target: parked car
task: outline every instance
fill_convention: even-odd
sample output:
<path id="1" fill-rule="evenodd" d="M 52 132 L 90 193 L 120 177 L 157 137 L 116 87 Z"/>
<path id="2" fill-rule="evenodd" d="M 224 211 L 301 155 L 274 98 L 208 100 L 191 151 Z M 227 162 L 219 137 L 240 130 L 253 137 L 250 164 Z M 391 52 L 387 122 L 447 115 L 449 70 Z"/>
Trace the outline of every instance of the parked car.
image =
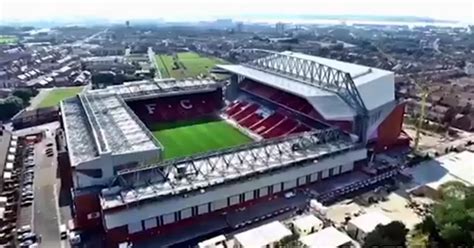
<path id="1" fill-rule="evenodd" d="M 22 197 L 22 201 L 33 201 L 34 200 L 34 196 L 32 195 L 28 195 L 24 197 Z"/>
<path id="2" fill-rule="evenodd" d="M 31 240 L 27 240 L 23 242 L 22 242 L 19 244 L 20 248 L 28 248 L 35 243 L 36 242 L 34 242 Z"/>
<path id="3" fill-rule="evenodd" d="M 18 192 L 18 190 L 16 189 L 11 189 L 13 190 L 3 191 L 0 195 L 0 196 L 7 197 L 11 196 Z"/>
<path id="4" fill-rule="evenodd" d="M 11 233 L 0 233 L 0 241 L 1 243 L 5 243 L 11 240 L 12 240 L 13 236 Z"/>
<path id="5" fill-rule="evenodd" d="M 37 236 L 36 235 L 35 233 L 31 232 L 28 232 L 24 233 L 20 235 L 19 234 L 17 239 L 20 241 L 24 241 L 29 240 L 36 241 Z"/>
<path id="6" fill-rule="evenodd" d="M 21 207 L 25 207 L 30 206 L 32 205 L 33 201 L 22 201 L 20 204 Z"/>
<path id="7" fill-rule="evenodd" d="M 72 231 L 69 234 L 69 241 L 71 245 L 79 245 L 81 242 L 81 237 L 79 233 Z"/>
<path id="8" fill-rule="evenodd" d="M 28 168 L 32 168 L 36 165 L 33 163 L 31 164 L 25 164 L 25 168 L 30 169 Z"/>
<path id="9" fill-rule="evenodd" d="M 33 192 L 31 191 L 24 191 L 26 192 L 22 192 L 22 199 L 25 199 L 30 196 L 33 197 Z"/>
<path id="10" fill-rule="evenodd" d="M 17 229 L 16 228 L 16 233 L 18 234 L 22 234 L 31 232 L 32 229 L 30 225 L 25 225 L 21 227 Z"/>
<path id="11" fill-rule="evenodd" d="M 293 192 L 288 192 L 284 194 L 284 197 L 288 199 L 294 197 L 296 194 Z"/>

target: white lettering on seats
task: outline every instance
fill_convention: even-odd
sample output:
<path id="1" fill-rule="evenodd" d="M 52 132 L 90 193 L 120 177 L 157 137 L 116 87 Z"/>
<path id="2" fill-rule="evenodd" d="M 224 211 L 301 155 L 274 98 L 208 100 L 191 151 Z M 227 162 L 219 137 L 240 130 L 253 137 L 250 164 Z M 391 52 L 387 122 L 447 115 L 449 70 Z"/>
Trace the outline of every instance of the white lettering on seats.
<path id="1" fill-rule="evenodd" d="M 146 104 L 145 107 L 146 107 L 148 112 L 150 115 L 154 114 L 154 112 L 156 108 L 156 104 Z"/>
<path id="2" fill-rule="evenodd" d="M 186 100 L 181 100 L 180 103 L 181 107 L 185 109 L 192 109 L 193 106 L 189 100 L 185 99 Z"/>

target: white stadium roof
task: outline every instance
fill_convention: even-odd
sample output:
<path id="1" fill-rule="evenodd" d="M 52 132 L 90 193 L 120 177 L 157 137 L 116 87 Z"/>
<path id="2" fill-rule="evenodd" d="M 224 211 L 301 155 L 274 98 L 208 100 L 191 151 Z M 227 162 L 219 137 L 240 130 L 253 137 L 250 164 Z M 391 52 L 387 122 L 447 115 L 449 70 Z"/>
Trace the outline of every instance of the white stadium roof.
<path id="1" fill-rule="evenodd" d="M 270 72 L 253 68 L 244 64 L 239 65 L 217 65 L 223 69 L 241 75 L 259 82 L 294 94 L 307 99 L 326 119 L 337 120 L 347 120 L 353 118 L 356 114 L 355 110 L 336 94 L 316 86 L 286 77 Z M 394 91 L 394 73 L 390 71 L 334 60 L 300 53 L 288 52 L 282 52 L 282 54 L 314 62 L 349 74 L 351 77 L 367 109 L 370 111 L 395 100 Z"/>
<path id="2" fill-rule="evenodd" d="M 62 116 L 68 143 L 71 165 L 75 166 L 81 163 L 93 160 L 105 152 L 113 155 L 162 149 L 161 145 L 127 105 L 123 100 L 126 99 L 155 96 L 161 94 L 171 94 L 188 90 L 207 89 L 215 86 L 220 83 L 210 80 L 180 80 L 168 79 L 157 81 L 139 81 L 97 90 L 92 90 L 82 93 L 75 97 L 66 100 L 61 103 Z"/>
<path id="3" fill-rule="evenodd" d="M 112 208 L 134 202 L 158 197 L 183 193 L 188 194 L 192 191 L 223 183 L 266 171 L 284 168 L 299 161 L 313 160 L 333 154 L 337 152 L 348 151 L 356 147 L 349 137 L 337 129 L 327 129 L 329 130 L 316 131 L 275 139 L 262 141 L 233 148 L 187 158 L 182 160 L 171 161 L 140 169 L 135 169 L 120 172 L 117 179 L 121 187 L 119 191 L 109 190 L 114 193 L 102 192 L 102 209 Z M 300 146 L 298 150 L 293 149 L 295 145 Z"/>

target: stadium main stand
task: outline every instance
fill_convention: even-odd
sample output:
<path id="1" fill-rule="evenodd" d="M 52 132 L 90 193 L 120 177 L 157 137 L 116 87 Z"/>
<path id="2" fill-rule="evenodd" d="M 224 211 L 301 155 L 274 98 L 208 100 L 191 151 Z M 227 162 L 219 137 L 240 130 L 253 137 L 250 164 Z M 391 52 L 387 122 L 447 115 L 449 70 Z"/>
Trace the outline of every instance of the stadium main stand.
<path id="1" fill-rule="evenodd" d="M 165 97 L 150 99 L 129 101 L 128 104 L 133 111 L 147 124 L 163 121 L 176 121 L 201 117 L 213 114 L 221 109 L 222 105 L 222 90 L 217 90 L 217 91 L 193 94 L 174 96 Z"/>
<path id="2" fill-rule="evenodd" d="M 262 84 L 256 82 L 249 79 L 246 79 L 240 83 L 240 88 L 245 92 L 287 108 L 292 111 L 306 116 L 314 120 L 320 121 L 337 126 L 346 131 L 351 131 L 352 127 L 352 123 L 345 121 L 328 121 L 323 118 L 313 107 L 308 101 L 302 98 L 284 91 L 279 90 L 275 88 Z"/>

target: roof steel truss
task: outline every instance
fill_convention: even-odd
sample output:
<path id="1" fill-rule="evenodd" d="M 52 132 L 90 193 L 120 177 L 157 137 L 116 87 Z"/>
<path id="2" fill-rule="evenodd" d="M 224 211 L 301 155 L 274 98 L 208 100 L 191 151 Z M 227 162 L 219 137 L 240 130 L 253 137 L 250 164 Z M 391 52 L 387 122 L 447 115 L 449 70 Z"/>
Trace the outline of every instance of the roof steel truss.
<path id="1" fill-rule="evenodd" d="M 186 158 L 167 161 L 160 163 L 137 169 L 124 170 L 119 172 L 115 181 L 120 185 L 125 188 L 131 189 L 143 185 L 152 181 L 167 181 L 172 187 L 180 180 L 186 180 L 189 185 L 196 183 L 196 180 L 208 181 L 216 176 L 224 179 L 232 174 L 243 175 L 261 170 L 273 164 L 295 159 L 295 151 L 302 153 L 308 152 L 320 145 L 347 138 L 339 129 L 333 128 L 334 129 L 320 130 L 285 137 L 266 140 L 238 147 Z M 138 176 L 135 174 L 145 174 L 148 176 Z M 169 174 L 173 174 L 172 178 Z"/>
<path id="2" fill-rule="evenodd" d="M 314 61 L 301 58 L 289 55 L 266 50 L 254 49 L 245 50 L 259 55 L 259 58 L 243 64 L 249 67 L 267 72 L 273 73 L 278 75 L 305 83 L 334 93 L 338 95 L 351 107 L 355 109 L 357 113 L 364 115 L 367 113 L 367 109 L 349 73 L 344 72 L 326 65 L 321 64 Z"/>

